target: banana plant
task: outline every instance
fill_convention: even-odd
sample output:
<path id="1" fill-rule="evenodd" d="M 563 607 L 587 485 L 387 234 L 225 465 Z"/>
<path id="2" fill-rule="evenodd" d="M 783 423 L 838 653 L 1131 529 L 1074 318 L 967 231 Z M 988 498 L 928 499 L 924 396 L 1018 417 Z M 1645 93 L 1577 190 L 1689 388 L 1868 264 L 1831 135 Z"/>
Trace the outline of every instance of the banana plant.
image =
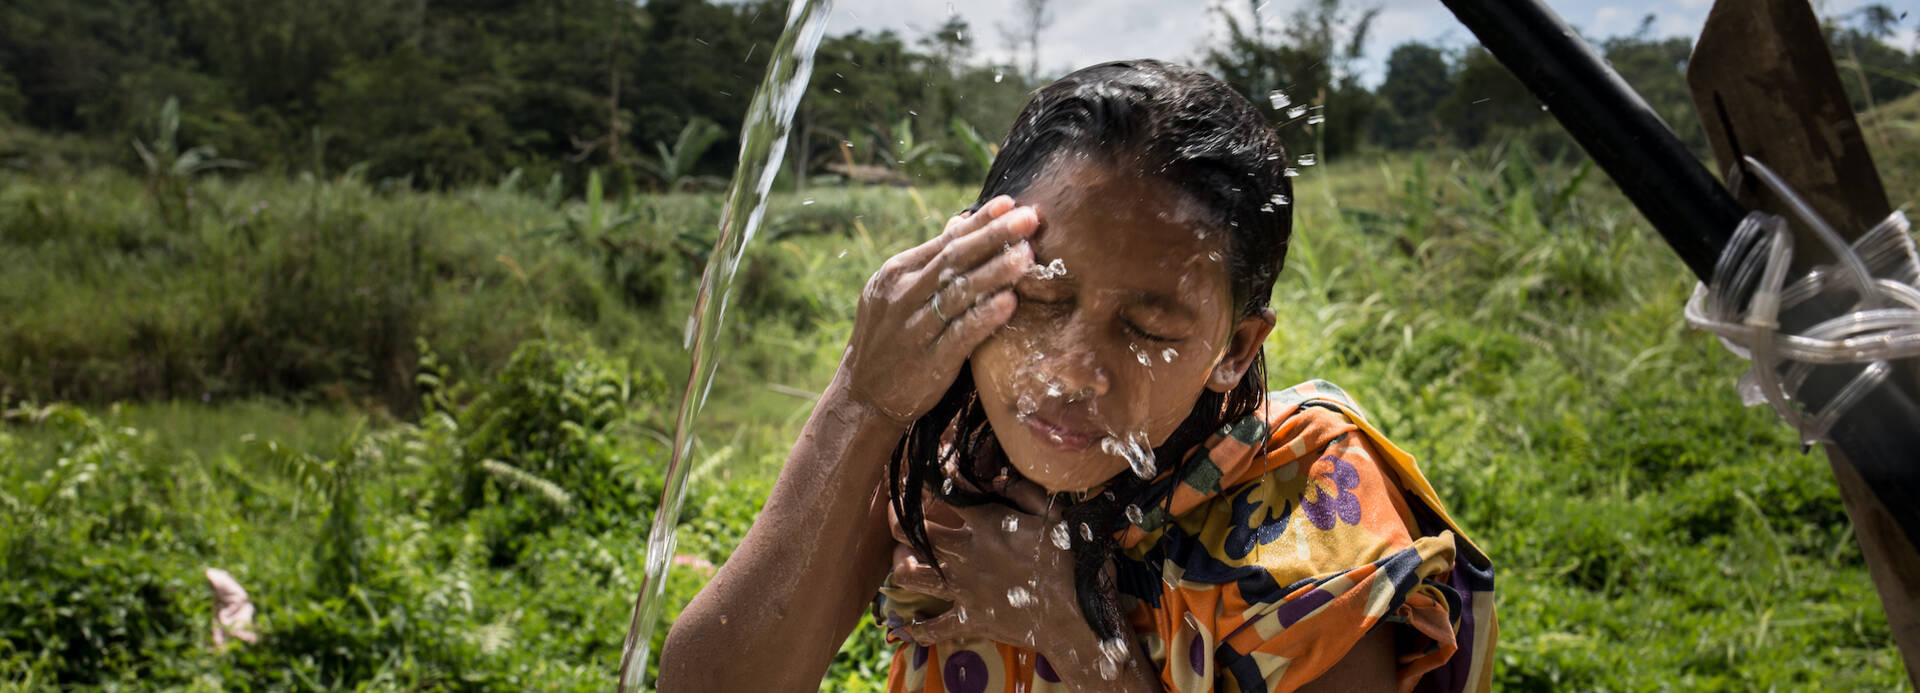
<path id="1" fill-rule="evenodd" d="M 913 131 L 911 117 L 902 117 L 892 128 L 893 157 L 898 170 L 915 177 L 920 177 L 939 169 L 952 169 L 962 165 L 962 159 L 941 149 L 936 142 L 917 142 Z"/>
<path id="2" fill-rule="evenodd" d="M 672 146 L 660 141 L 654 142 L 658 157 L 641 159 L 637 162 L 641 169 L 658 180 L 669 190 L 683 189 L 697 182 L 704 182 L 704 177 L 692 176 L 692 169 L 708 150 L 724 136 L 724 130 L 712 121 L 696 116 L 684 126 Z"/>
<path id="3" fill-rule="evenodd" d="M 980 135 L 974 127 L 959 117 L 954 117 L 950 122 L 950 128 L 961 144 L 962 150 L 969 163 L 976 167 L 981 176 L 986 174 L 998 152 L 998 146 Z"/>
<path id="4" fill-rule="evenodd" d="M 146 170 L 146 186 L 165 224 L 175 229 L 184 229 L 189 221 L 192 208 L 191 180 L 203 172 L 220 168 L 241 168 L 247 164 L 236 160 L 219 158 L 217 150 L 209 145 L 201 145 L 181 150 L 178 138 L 180 110 L 177 98 L 169 96 L 157 117 L 155 137 L 149 142 L 134 137 L 132 144 Z"/>

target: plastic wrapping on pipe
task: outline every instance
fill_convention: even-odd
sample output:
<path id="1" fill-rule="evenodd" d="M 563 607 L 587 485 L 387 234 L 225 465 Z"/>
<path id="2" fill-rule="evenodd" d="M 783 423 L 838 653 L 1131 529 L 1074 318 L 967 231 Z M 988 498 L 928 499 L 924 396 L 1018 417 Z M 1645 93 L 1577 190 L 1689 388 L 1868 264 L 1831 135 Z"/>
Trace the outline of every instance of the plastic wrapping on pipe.
<path id="1" fill-rule="evenodd" d="M 1716 334 L 1729 348 L 1754 364 L 1739 386 L 1743 400 L 1750 405 L 1766 402 L 1800 433 L 1807 445 L 1824 440 L 1836 421 L 1891 374 L 1889 361 L 1920 356 L 1920 263 L 1916 259 L 1909 221 L 1897 211 L 1851 245 L 1765 165 L 1750 158 L 1745 163 L 1837 257 L 1839 262 L 1815 269 L 1788 286 L 1785 281 L 1793 254 L 1793 240 L 1784 218 L 1754 211 L 1741 222 L 1722 254 L 1710 282 L 1700 284 L 1685 310 L 1690 325 Z M 1816 411 L 1794 397 L 1817 365 L 1860 364 L 1864 367 Z M 1848 298 L 1851 309 L 1794 333 L 1782 330 L 1779 315 L 1827 293 Z"/>

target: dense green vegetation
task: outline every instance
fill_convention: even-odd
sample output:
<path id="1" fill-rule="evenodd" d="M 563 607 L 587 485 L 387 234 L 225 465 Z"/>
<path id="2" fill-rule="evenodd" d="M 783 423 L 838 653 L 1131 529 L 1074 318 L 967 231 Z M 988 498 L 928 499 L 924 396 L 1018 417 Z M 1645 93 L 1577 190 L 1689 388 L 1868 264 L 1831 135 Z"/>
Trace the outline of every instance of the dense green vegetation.
<path id="1" fill-rule="evenodd" d="M 705 193 L 563 200 L 512 181 L 433 194 L 378 186 L 359 178 L 198 180 L 186 226 L 171 226 L 139 177 L 94 170 L 59 175 L 0 173 L 0 298 L 11 317 L 0 333 L 7 406 L 0 444 L 0 687 L 604 688 L 638 579 L 680 361 L 679 326 L 719 200 Z M 1691 281 L 1613 189 L 1584 167 L 1511 145 L 1469 152 L 1342 162 L 1300 179 L 1298 237 L 1275 299 L 1281 326 L 1269 346 L 1274 385 L 1325 376 L 1360 396 L 1389 434 L 1418 454 L 1461 520 L 1501 564 L 1501 680 L 1511 687 L 1593 689 L 1893 688 L 1903 679 L 1895 650 L 1825 468 L 1763 409 L 1741 409 L 1730 387 L 1743 365 L 1678 320 Z M 962 188 L 823 189 L 775 200 L 766 235 L 746 267 L 726 357 L 698 446 L 670 617 L 745 531 L 848 330 L 856 288 L 881 259 L 930 232 L 969 192 Z M 259 604 L 260 644 L 208 652 L 206 566 L 233 571 Z M 885 655 L 870 627 L 850 640 L 827 685 L 856 689 L 879 680 Z M 1920 148 L 1908 101 L 1869 128 L 1902 161 Z M 1889 177 L 1896 195 L 1913 196 L 1913 177 Z"/>
<path id="2" fill-rule="evenodd" d="M 495 182 L 517 169 L 528 182 L 543 184 L 558 172 L 577 195 L 589 169 L 599 168 L 614 190 L 708 187 L 731 170 L 742 116 L 787 13 L 776 0 L 416 0 L 71 0 L 0 5 L 0 120 L 85 138 L 69 158 L 137 169 L 142 164 L 124 143 L 151 135 L 153 117 L 170 98 L 181 103 L 180 137 L 261 171 L 334 176 L 355 167 L 370 181 L 437 189 Z M 1402 150 L 1438 145 L 1474 147 L 1523 132 L 1541 147 L 1567 147 L 1535 100 L 1483 50 L 1412 43 L 1394 47 L 1377 87 L 1360 83 L 1354 70 L 1378 9 L 1352 0 L 1314 0 L 1281 17 L 1249 22 L 1269 3 L 1253 0 L 1222 17 L 1242 17 L 1219 45 L 1155 47 L 1158 55 L 1191 55 L 1259 104 L 1278 89 L 1303 111 L 1271 110 L 1292 150 L 1329 160 L 1370 148 Z M 974 55 L 1006 18 L 954 14 L 916 36 L 857 32 L 825 40 L 788 156 L 788 185 L 820 177 L 971 183 L 983 174 L 977 132 L 992 140 L 1005 131 L 1028 90 L 1045 79 L 1034 67 L 987 63 Z M 1835 56 L 1853 68 L 1845 84 L 1860 111 L 1913 91 L 1917 59 L 1880 41 L 1908 28 L 1883 4 L 1827 19 Z M 1705 152 L 1681 73 L 1690 49 L 1687 38 L 1656 36 L 1650 16 L 1637 34 L 1595 40 L 1600 51 L 1690 143 Z M 34 163 L 33 151 L 0 140 L 0 161 Z"/>
<path id="3" fill-rule="evenodd" d="M 639 578 L 685 361 L 681 331 L 722 209 L 715 179 L 729 172 L 740 117 L 785 10 L 765 2 L 91 0 L 0 5 L 0 679 L 0 689 L 606 689 Z M 1825 467 L 1764 409 L 1742 409 L 1732 388 L 1744 364 L 1679 320 L 1691 278 L 1614 189 L 1567 148 L 1532 100 L 1484 53 L 1410 44 L 1394 50 L 1384 83 L 1369 90 L 1336 70 L 1370 16 L 1325 0 L 1277 36 L 1242 30 L 1204 62 L 1251 95 L 1278 88 L 1326 111 L 1323 131 L 1274 113 L 1296 151 L 1336 155 L 1298 179 L 1294 248 L 1273 300 L 1280 323 L 1268 345 L 1272 387 L 1325 377 L 1353 392 L 1425 470 L 1501 571 L 1499 681 L 1512 689 L 1893 689 L 1905 675 Z M 702 422 L 666 612 L 670 620 L 744 534 L 845 343 L 859 286 L 883 259 L 925 237 L 963 204 L 1035 74 L 974 61 L 964 18 L 916 38 L 855 33 L 825 41 L 785 175 L 732 297 L 722 365 Z M 1920 198 L 1920 63 L 1878 42 L 1895 20 L 1869 10 L 1829 30 L 1895 204 Z M 1606 41 L 1602 51 L 1694 145 L 1700 143 L 1677 71 L 1686 43 L 1643 34 Z M 232 571 L 258 605 L 259 643 L 211 650 L 206 567 Z M 870 690 L 883 678 L 887 653 L 868 623 L 846 644 L 822 688 Z"/>

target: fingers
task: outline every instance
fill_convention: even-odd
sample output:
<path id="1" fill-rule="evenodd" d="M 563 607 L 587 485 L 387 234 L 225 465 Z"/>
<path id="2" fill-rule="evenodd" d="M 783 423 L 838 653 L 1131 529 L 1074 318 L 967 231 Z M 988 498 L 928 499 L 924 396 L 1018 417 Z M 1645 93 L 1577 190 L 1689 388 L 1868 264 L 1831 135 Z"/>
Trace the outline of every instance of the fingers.
<path id="1" fill-rule="evenodd" d="M 942 235 L 950 240 L 973 232 L 984 226 L 1013 208 L 1015 204 L 1011 196 L 1001 195 L 987 201 L 976 213 L 963 212 L 950 219 L 943 231 Z"/>
<path id="2" fill-rule="evenodd" d="M 941 234 L 896 255 L 888 261 L 892 269 L 904 273 L 921 269 L 929 263 L 956 238 L 969 234 L 988 224 L 1014 206 L 1013 198 L 1003 195 L 991 200 L 975 213 L 963 213 L 950 219 Z"/>
<path id="3" fill-rule="evenodd" d="M 1015 295 L 1010 289 L 1003 289 L 978 301 L 962 315 L 948 324 L 945 330 L 938 335 L 934 346 L 935 358 L 940 362 L 956 362 L 965 358 L 989 336 L 1012 317 L 1017 306 Z"/>
<path id="4" fill-rule="evenodd" d="M 914 642 L 923 645 L 938 643 L 957 639 L 971 635 L 973 629 L 960 619 L 960 614 L 964 613 L 963 607 L 956 607 L 940 615 L 927 620 L 910 623 L 906 626 L 907 632 Z"/>
<path id="5" fill-rule="evenodd" d="M 956 318 L 983 298 L 1010 287 L 1029 271 L 1034 262 L 1032 250 L 1028 243 L 1022 241 L 962 275 L 957 276 L 940 286 L 935 297 L 948 319 Z M 933 304 L 930 300 L 929 312 Z"/>
<path id="6" fill-rule="evenodd" d="M 916 295 L 930 296 L 953 276 L 966 273 L 986 262 L 998 253 L 1032 236 L 1038 230 L 1039 218 L 1033 207 L 1019 207 L 1002 214 L 981 228 L 955 237 L 914 278 L 913 289 Z"/>
<path id="7" fill-rule="evenodd" d="M 892 575 L 895 584 L 904 589 L 945 599 L 953 600 L 956 595 L 932 566 L 921 561 L 907 545 L 896 545 L 893 552 Z"/>

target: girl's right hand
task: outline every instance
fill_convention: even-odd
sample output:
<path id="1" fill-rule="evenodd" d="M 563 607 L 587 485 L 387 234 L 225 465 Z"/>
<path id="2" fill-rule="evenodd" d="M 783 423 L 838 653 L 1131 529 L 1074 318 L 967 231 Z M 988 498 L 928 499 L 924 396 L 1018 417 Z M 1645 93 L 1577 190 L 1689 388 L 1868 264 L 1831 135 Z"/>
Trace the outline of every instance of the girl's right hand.
<path id="1" fill-rule="evenodd" d="M 1009 196 L 994 197 L 976 212 L 953 217 L 939 236 L 890 258 L 868 282 L 860 299 L 854 329 L 840 369 L 851 397 L 904 429 L 932 408 L 950 387 L 971 352 L 1013 315 L 1017 303 L 1011 286 L 1033 267 L 1033 254 L 1027 241 L 1039 227 L 1038 213 L 1032 206 L 1017 206 Z"/>

